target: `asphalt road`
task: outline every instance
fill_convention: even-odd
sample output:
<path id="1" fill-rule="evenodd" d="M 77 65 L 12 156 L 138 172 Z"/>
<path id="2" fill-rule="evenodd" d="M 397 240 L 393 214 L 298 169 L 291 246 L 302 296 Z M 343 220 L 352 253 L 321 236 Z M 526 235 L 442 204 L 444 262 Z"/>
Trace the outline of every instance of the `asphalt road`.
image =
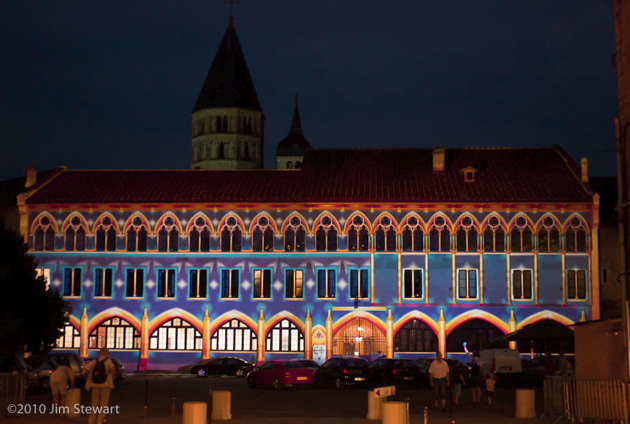
<path id="1" fill-rule="evenodd" d="M 234 419 L 254 421 L 263 418 L 312 417 L 365 418 L 367 413 L 367 389 L 335 389 L 287 388 L 279 390 L 268 388 L 249 389 L 244 378 L 224 377 L 197 378 L 191 375 L 163 374 L 150 374 L 148 375 L 133 375 L 118 383 L 110 398 L 110 405 L 119 407 L 121 417 L 112 417 L 111 422 L 142 422 L 146 387 L 149 423 L 154 418 L 166 419 L 172 416 L 174 396 L 176 422 L 181 422 L 182 404 L 189 401 L 209 401 L 209 390 L 226 390 L 231 392 L 232 404 L 232 414 Z M 513 417 L 515 409 L 515 395 L 513 387 L 498 387 L 493 406 L 483 405 L 471 405 L 470 391 L 465 388 L 461 406 L 454 406 L 453 418 L 464 417 L 470 414 L 490 414 L 497 416 Z M 404 401 L 409 397 L 411 414 L 417 417 L 422 415 L 425 406 L 432 407 L 432 392 L 428 387 L 418 389 L 398 389 L 396 395 L 388 399 Z M 27 403 L 50 405 L 52 398 L 51 393 L 35 390 L 27 392 Z M 51 422 L 50 417 L 31 415 L 16 418 L 22 422 Z M 537 388 L 537 411 L 542 408 L 542 388 Z M 90 396 L 88 392 L 82 391 L 82 405 L 90 405 Z M 448 414 L 432 410 L 431 413 Z"/>

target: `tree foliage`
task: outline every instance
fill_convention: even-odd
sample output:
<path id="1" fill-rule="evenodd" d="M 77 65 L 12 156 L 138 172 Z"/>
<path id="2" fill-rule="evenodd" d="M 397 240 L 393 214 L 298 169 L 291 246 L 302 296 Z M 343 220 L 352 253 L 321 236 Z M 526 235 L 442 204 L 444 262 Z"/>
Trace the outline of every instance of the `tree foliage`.
<path id="1" fill-rule="evenodd" d="M 41 353 L 54 347 L 56 340 L 61 334 L 61 329 L 68 320 L 68 315 L 71 311 L 69 304 L 62 299 L 59 293 L 51 288 L 47 289 L 44 277 L 38 277 L 36 272 L 37 262 L 28 252 L 28 246 L 24 241 L 21 235 L 10 229 L 1 229 L 0 235 L 0 286 L 2 290 L 0 297 L 0 350 L 4 353 L 18 352 L 25 349 L 35 353 Z"/>

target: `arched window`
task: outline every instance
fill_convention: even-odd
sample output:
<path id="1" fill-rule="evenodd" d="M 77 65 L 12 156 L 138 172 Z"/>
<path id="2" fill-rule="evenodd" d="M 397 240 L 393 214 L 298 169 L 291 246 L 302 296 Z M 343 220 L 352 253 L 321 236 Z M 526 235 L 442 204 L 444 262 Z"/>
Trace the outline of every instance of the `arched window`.
<path id="1" fill-rule="evenodd" d="M 434 331 L 425 323 L 418 319 L 412 319 L 400 328 L 400 330 L 394 335 L 394 352 L 436 352 L 438 349 L 438 338 Z"/>
<path id="2" fill-rule="evenodd" d="M 287 164 L 287 169 L 293 169 L 293 163 L 292 161 L 288 161 Z"/>
<path id="3" fill-rule="evenodd" d="M 581 220 L 577 217 L 573 217 L 566 231 L 566 249 L 567 253 L 587 252 L 586 231 L 583 225 Z"/>
<path id="4" fill-rule="evenodd" d="M 499 220 L 495 215 L 488 220 L 484 233 L 484 252 L 490 253 L 495 252 L 505 252 L 505 231 Z"/>
<path id="5" fill-rule="evenodd" d="M 136 216 L 129 227 L 127 233 L 127 252 L 146 252 L 147 248 L 147 239 L 148 235 L 147 230 L 141 217 Z"/>
<path id="6" fill-rule="evenodd" d="M 396 251 L 396 232 L 390 218 L 384 215 L 376 224 L 375 235 L 375 251 Z"/>
<path id="7" fill-rule="evenodd" d="M 333 252 L 337 250 L 337 232 L 334 225 L 333 226 L 332 219 L 328 216 L 322 217 L 321 224 L 317 227 L 316 234 L 316 247 L 317 251 L 324 251 Z"/>
<path id="8" fill-rule="evenodd" d="M 306 232 L 299 217 L 293 216 L 290 221 L 285 231 L 285 236 L 284 244 L 286 252 L 305 252 L 305 242 Z"/>
<path id="9" fill-rule="evenodd" d="M 60 337 L 56 340 L 56 348 L 69 349 L 76 349 L 80 348 L 80 335 L 79 330 L 69 323 L 66 323 L 62 329 L 62 333 Z"/>
<path id="10" fill-rule="evenodd" d="M 543 219 L 543 222 L 538 232 L 538 251 L 544 253 L 559 252 L 559 232 L 558 227 L 555 222 L 553 218 L 548 216 Z"/>
<path id="11" fill-rule="evenodd" d="M 273 252 L 273 241 L 274 237 L 273 228 L 270 223 L 268 218 L 264 216 L 257 219 L 255 228 L 252 234 L 252 248 L 254 252 Z"/>
<path id="12" fill-rule="evenodd" d="M 403 224 L 402 240 L 403 244 L 403 251 L 408 252 L 422 252 L 424 249 L 424 234 L 421 226 L 417 217 L 411 215 Z"/>
<path id="13" fill-rule="evenodd" d="M 296 161 L 295 164 L 295 169 L 301 169 L 302 163 L 300 161 Z"/>
<path id="14" fill-rule="evenodd" d="M 450 252 L 450 231 L 448 227 L 444 218 L 439 215 L 434 221 L 429 233 L 430 252 Z"/>
<path id="15" fill-rule="evenodd" d="M 257 347 L 257 335 L 248 326 L 239 320 L 233 319 L 220 326 L 213 334 L 211 338 L 211 350 L 214 351 L 246 351 L 245 352 L 256 351 Z"/>
<path id="16" fill-rule="evenodd" d="M 349 228 L 348 233 L 348 245 L 349 251 L 368 251 L 369 245 L 369 234 L 366 226 L 363 217 L 356 215 L 352 220 L 352 224 Z"/>
<path id="17" fill-rule="evenodd" d="M 457 230 L 456 237 L 457 237 L 456 241 L 457 251 L 460 252 L 477 252 L 477 230 L 473 223 L 473 220 L 469 216 L 465 216 L 462 220 L 460 225 Z"/>
<path id="18" fill-rule="evenodd" d="M 228 133 L 228 118 L 229 117 L 225 116 L 223 118 L 222 124 L 223 122 L 222 131 L 224 133 Z"/>
<path id="19" fill-rule="evenodd" d="M 180 318 L 174 318 L 164 323 L 151 334 L 150 339 L 150 344 L 149 348 L 152 350 L 170 350 L 189 351 L 202 350 L 202 336 L 200 332 L 188 322 Z"/>
<path id="20" fill-rule="evenodd" d="M 266 339 L 266 351 L 271 352 L 304 352 L 304 335 L 293 322 L 285 318 L 277 323 L 268 333 Z"/>
<path id="21" fill-rule="evenodd" d="M 210 234 L 209 223 L 202 217 L 197 217 L 193 225 L 190 230 L 189 235 L 189 250 L 192 252 L 210 252 Z"/>
<path id="22" fill-rule="evenodd" d="M 225 148 L 223 143 L 220 143 L 219 146 L 218 159 L 224 159 L 225 157 Z"/>
<path id="23" fill-rule="evenodd" d="M 465 341 L 468 351 L 482 350 L 489 348 L 492 340 L 504 334 L 499 328 L 481 319 L 472 319 L 462 324 L 454 330 L 447 336 L 446 345 L 447 352 L 464 352 L 463 344 Z"/>
<path id="24" fill-rule="evenodd" d="M 522 216 L 521 216 L 516 219 L 511 232 L 511 252 L 532 252 L 532 232 L 527 220 Z"/>
<path id="25" fill-rule="evenodd" d="M 231 216 L 226 221 L 222 231 L 221 232 L 221 252 L 241 252 L 242 231 L 235 217 Z"/>
<path id="26" fill-rule="evenodd" d="M 161 252 L 178 252 L 179 234 L 178 228 L 174 219 L 169 216 L 163 222 L 158 231 L 158 250 Z"/>
<path id="27" fill-rule="evenodd" d="M 85 251 L 85 229 L 80 218 L 77 216 L 72 217 L 70 222 L 66 229 L 65 238 L 65 251 Z"/>
<path id="28" fill-rule="evenodd" d="M 103 322 L 99 325 L 90 333 L 88 343 L 89 349 L 99 349 L 105 347 L 110 349 L 129 350 L 136 350 L 140 348 L 140 336 L 139 331 L 134 328 L 130 323 L 123 319 L 118 317 L 113 317 Z"/>
<path id="29" fill-rule="evenodd" d="M 250 159 L 249 148 L 249 144 L 247 143 L 245 143 L 244 148 L 244 158 L 245 160 L 249 160 Z"/>
<path id="30" fill-rule="evenodd" d="M 105 251 L 112 252 L 116 251 L 116 230 L 113 222 L 111 218 L 106 216 L 102 220 L 96 231 L 96 251 Z"/>
<path id="31" fill-rule="evenodd" d="M 35 230 L 34 235 L 34 249 L 38 251 L 46 250 L 47 251 L 54 251 L 54 241 L 55 233 L 52 220 L 48 216 L 44 216 L 39 219 L 39 222 Z"/>

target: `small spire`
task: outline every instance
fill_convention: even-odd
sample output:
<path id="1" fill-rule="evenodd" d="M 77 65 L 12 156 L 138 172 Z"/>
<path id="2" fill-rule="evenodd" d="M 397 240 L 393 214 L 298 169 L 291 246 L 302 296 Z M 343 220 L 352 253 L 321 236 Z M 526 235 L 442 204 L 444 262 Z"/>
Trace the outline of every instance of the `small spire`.
<path id="1" fill-rule="evenodd" d="M 85 318 L 83 317 L 87 318 L 87 315 L 86 306 L 84 303 L 83 308 L 82 318 Z"/>
<path id="2" fill-rule="evenodd" d="M 578 322 L 584 322 L 586 321 L 585 312 L 584 308 L 582 308 L 580 321 Z"/>
<path id="3" fill-rule="evenodd" d="M 443 307 L 440 307 L 440 315 L 439 320 L 441 321 L 445 321 L 444 315 L 443 312 Z"/>
<path id="4" fill-rule="evenodd" d="M 263 308 L 261 305 L 260 309 L 259 320 L 264 320 Z"/>
<path id="5" fill-rule="evenodd" d="M 309 319 L 311 319 L 310 314 L 310 308 L 307 308 L 307 313 L 306 317 L 307 321 Z"/>
<path id="6" fill-rule="evenodd" d="M 205 307 L 205 312 L 204 319 L 209 319 L 208 310 L 208 306 Z"/>
<path id="7" fill-rule="evenodd" d="M 331 314 L 331 310 L 329 307 L 328 312 L 327 320 L 331 320 L 332 322 Z"/>
<path id="8" fill-rule="evenodd" d="M 391 307 L 390 305 L 388 314 L 387 318 L 388 322 L 390 320 L 393 320 L 391 311 Z"/>
<path id="9" fill-rule="evenodd" d="M 296 91 L 295 97 L 295 101 L 294 112 L 291 126 L 290 131 L 293 132 L 297 132 L 302 133 L 301 122 L 299 113 L 298 100 L 298 96 Z"/>
<path id="10" fill-rule="evenodd" d="M 145 319 L 143 318 L 148 318 L 147 310 L 147 306 L 145 304 L 144 306 L 144 310 L 143 317 L 141 318 Z"/>
<path id="11" fill-rule="evenodd" d="M 509 322 L 515 321 L 514 312 L 514 308 L 511 308 L 511 313 L 510 317 Z"/>

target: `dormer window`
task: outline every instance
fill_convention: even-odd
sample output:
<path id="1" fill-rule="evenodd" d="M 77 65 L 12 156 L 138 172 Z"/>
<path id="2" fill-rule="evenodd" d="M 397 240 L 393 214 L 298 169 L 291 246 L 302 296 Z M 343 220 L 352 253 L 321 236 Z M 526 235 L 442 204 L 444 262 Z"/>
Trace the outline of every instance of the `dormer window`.
<path id="1" fill-rule="evenodd" d="M 460 170 L 460 174 L 463 174 L 465 183 L 466 182 L 474 182 L 475 180 L 475 175 L 477 171 L 477 169 L 473 167 L 467 167 Z"/>

